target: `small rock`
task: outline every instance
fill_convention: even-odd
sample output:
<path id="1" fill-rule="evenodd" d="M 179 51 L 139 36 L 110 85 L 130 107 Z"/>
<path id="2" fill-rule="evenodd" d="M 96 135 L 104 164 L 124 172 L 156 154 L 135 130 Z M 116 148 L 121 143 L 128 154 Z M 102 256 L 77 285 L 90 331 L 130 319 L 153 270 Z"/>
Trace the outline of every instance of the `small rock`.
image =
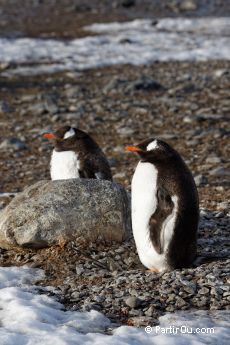
<path id="1" fill-rule="evenodd" d="M 109 158 L 108 160 L 110 167 L 115 167 L 117 164 L 118 163 L 116 158 L 114 157 Z"/>
<path id="2" fill-rule="evenodd" d="M 32 262 L 29 266 L 32 268 L 37 268 L 41 267 L 41 263 L 37 262 Z"/>
<path id="3" fill-rule="evenodd" d="M 181 297 L 177 297 L 176 302 L 176 307 L 180 308 L 186 305 L 187 304 L 185 300 L 182 298 Z"/>
<path id="4" fill-rule="evenodd" d="M 186 143 L 188 147 L 192 146 L 196 146 L 200 144 L 200 141 L 196 139 L 192 139 L 194 140 L 190 140 L 186 142 Z"/>
<path id="5" fill-rule="evenodd" d="M 56 114 L 57 115 L 53 115 L 51 118 L 51 121 L 54 123 L 60 120 L 60 116 Z"/>
<path id="6" fill-rule="evenodd" d="M 195 11 L 197 8 L 197 6 L 195 2 L 191 0 L 186 0 L 181 2 L 179 6 L 182 11 Z"/>
<path id="7" fill-rule="evenodd" d="M 76 273 L 77 275 L 81 275 L 84 271 L 84 268 L 83 267 L 79 265 L 80 266 L 76 266 Z"/>
<path id="8" fill-rule="evenodd" d="M 209 289 L 205 287 L 201 288 L 199 291 L 198 289 L 198 294 L 204 295 L 208 295 L 209 293 Z"/>
<path id="9" fill-rule="evenodd" d="M 77 291 L 73 291 L 71 294 L 71 299 L 77 300 L 81 298 L 79 292 Z"/>
<path id="10" fill-rule="evenodd" d="M 119 135 L 124 136 L 124 137 L 127 136 L 132 136 L 134 134 L 134 130 L 132 128 L 128 127 L 123 127 L 119 129 L 118 130 Z"/>
<path id="11" fill-rule="evenodd" d="M 116 253 L 121 254 L 125 253 L 126 251 L 124 247 L 119 247 L 121 248 L 117 248 L 115 251 Z"/>
<path id="12" fill-rule="evenodd" d="M 41 103 L 36 103 L 29 106 L 27 110 L 29 112 L 33 114 L 34 115 L 38 115 L 38 116 L 43 114 L 44 112 L 45 114 L 46 108 L 44 104 L 45 103 L 40 102 Z"/>
<path id="13" fill-rule="evenodd" d="M 85 305 L 84 303 L 83 310 L 83 311 L 87 311 L 94 310 L 99 311 L 101 310 L 101 306 L 97 304 L 93 303 L 86 303 Z"/>
<path id="14" fill-rule="evenodd" d="M 124 151 L 124 146 L 122 145 L 117 145 L 119 146 L 115 146 L 113 149 L 114 152 L 119 153 L 123 153 Z"/>
<path id="15" fill-rule="evenodd" d="M 230 170 L 228 169 L 226 169 L 222 167 L 217 167 L 219 168 L 216 168 L 210 171 L 209 174 L 213 176 L 230 176 Z"/>
<path id="16" fill-rule="evenodd" d="M 204 185 L 208 183 L 208 180 L 206 176 L 205 178 L 205 176 L 201 174 L 194 177 L 195 182 L 198 187 L 202 185 Z"/>
<path id="17" fill-rule="evenodd" d="M 133 289 L 132 288 L 129 292 L 131 296 L 133 296 L 137 297 L 138 295 L 138 294 L 137 290 Z"/>
<path id="18" fill-rule="evenodd" d="M 217 163 L 221 163 L 221 159 L 219 157 L 215 156 L 208 156 L 206 159 L 206 163 L 217 164 Z"/>
<path id="19" fill-rule="evenodd" d="M 225 210 L 230 208 L 230 203 L 228 201 L 224 201 L 220 203 L 219 203 L 217 208 L 220 210 Z"/>
<path id="20" fill-rule="evenodd" d="M 227 120 L 227 117 L 223 115 L 215 114 L 200 114 L 196 115 L 196 120 L 199 122 L 207 121 L 210 122 L 216 122 L 222 120 Z"/>
<path id="21" fill-rule="evenodd" d="M 72 6 L 69 7 L 69 12 L 75 11 L 79 13 L 80 12 L 88 12 L 92 10 L 91 6 L 89 4 L 85 4 L 83 3 L 81 4 L 76 4 Z"/>
<path id="22" fill-rule="evenodd" d="M 105 297 L 103 296 L 95 296 L 94 299 L 95 302 L 100 303 L 104 302 L 105 301 Z"/>
<path id="23" fill-rule="evenodd" d="M 113 78 L 109 81 L 109 82 L 103 89 L 103 93 L 105 93 L 106 94 L 112 92 L 110 91 L 115 91 L 117 89 L 126 85 L 127 84 L 127 80 L 126 79 L 122 79 L 115 77 Z"/>
<path id="24" fill-rule="evenodd" d="M 162 127 L 164 123 L 163 120 L 159 119 L 154 119 L 154 126 L 157 127 Z"/>
<path id="25" fill-rule="evenodd" d="M 134 81 L 130 82 L 127 88 L 127 90 L 144 90 L 148 91 L 159 90 L 163 89 L 162 85 L 157 81 L 149 77 L 143 76 L 142 77 Z"/>
<path id="26" fill-rule="evenodd" d="M 21 139 L 15 138 L 13 138 L 15 137 L 4 140 L 0 145 L 0 149 L 4 149 L 3 150 L 12 148 L 13 149 L 17 151 L 18 150 L 24 150 L 28 148 L 24 141 L 20 140 Z"/>
<path id="27" fill-rule="evenodd" d="M 0 113 L 7 113 L 11 112 L 11 108 L 8 102 L 4 101 L 0 101 Z"/>
<path id="28" fill-rule="evenodd" d="M 160 136 L 161 139 L 166 140 L 172 140 L 177 138 L 178 136 L 176 134 L 170 133 L 161 133 Z"/>
<path id="29" fill-rule="evenodd" d="M 208 297 L 204 296 L 202 296 L 198 301 L 197 299 L 196 305 L 199 307 L 203 307 L 207 305 L 208 303 Z"/>
<path id="30" fill-rule="evenodd" d="M 144 108 L 138 107 L 140 108 L 134 108 L 133 111 L 134 116 L 135 114 L 140 115 L 144 115 L 148 114 L 148 110 Z M 155 126 L 155 121 L 154 124 Z"/>
<path id="31" fill-rule="evenodd" d="M 176 296 L 174 295 L 176 294 L 169 294 L 167 299 L 167 303 L 174 301 Z"/>
<path id="32" fill-rule="evenodd" d="M 20 98 L 21 102 L 30 103 L 32 104 L 37 98 L 37 95 L 29 94 L 23 94 Z"/>
<path id="33" fill-rule="evenodd" d="M 140 306 L 141 302 L 141 301 L 138 297 L 132 296 L 131 296 L 127 298 L 125 302 L 127 306 L 129 306 L 131 308 L 136 308 Z"/>
<path id="34" fill-rule="evenodd" d="M 171 305 L 170 305 L 166 307 L 166 311 L 170 312 L 174 312 L 175 310 L 175 306 Z"/>
<path id="35" fill-rule="evenodd" d="M 112 259 L 113 258 L 108 258 L 107 263 L 108 267 L 111 272 L 115 271 L 119 268 L 119 264 Z"/>
<path id="36" fill-rule="evenodd" d="M 8 62 L 1 62 L 0 65 L 0 71 L 3 71 L 9 68 L 10 67 L 10 63 Z M 0 15 L 2 15 L 3 11 L 1 9 L 0 11 Z"/>
<path id="37" fill-rule="evenodd" d="M 193 289 L 191 286 L 184 286 L 183 288 L 185 292 L 192 295 L 192 294 L 196 294 L 195 293 L 194 287 Z"/>
<path id="38" fill-rule="evenodd" d="M 142 316 L 143 313 L 142 310 L 138 309 L 140 310 L 135 309 L 131 309 L 129 312 L 130 317 L 131 316 L 138 317 Z"/>
<path id="39" fill-rule="evenodd" d="M 145 313 L 145 315 L 150 317 L 153 316 L 154 312 L 154 307 L 152 306 L 150 306 Z"/>
<path id="40" fill-rule="evenodd" d="M 126 177 L 126 173 L 125 172 L 121 172 L 119 173 L 118 173 L 114 175 L 113 174 L 113 178 L 116 180 L 117 179 L 122 179 Z"/>
<path id="41" fill-rule="evenodd" d="M 214 76 L 218 78 L 223 77 L 221 76 L 228 75 L 229 74 L 229 70 L 225 69 L 219 69 L 214 71 Z"/>
<path id="42" fill-rule="evenodd" d="M 58 113 L 58 108 L 57 104 L 53 103 L 55 102 L 49 101 L 47 100 L 45 103 L 45 109 L 46 109 L 48 113 L 54 114 Z"/>
<path id="43" fill-rule="evenodd" d="M 194 122 L 194 118 L 190 116 L 186 116 L 183 118 L 183 122 L 186 123 L 190 123 Z"/>
<path id="44" fill-rule="evenodd" d="M 144 316 L 135 316 L 137 317 L 132 317 L 131 322 L 132 320 L 133 326 L 138 327 L 140 327 L 148 325 L 153 324 L 153 319 L 152 317 Z"/>
<path id="45" fill-rule="evenodd" d="M 135 6 L 136 1 L 134 0 L 122 0 L 122 6 L 128 8 L 134 6 Z"/>
<path id="46" fill-rule="evenodd" d="M 73 113 L 67 113 L 61 114 L 61 117 L 66 121 L 73 121 L 75 122 L 79 120 L 82 116 L 80 113 L 75 113 L 75 112 Z"/>
<path id="47" fill-rule="evenodd" d="M 215 218 L 223 218 L 225 216 L 224 212 L 218 212 L 215 214 Z"/>
<path id="48" fill-rule="evenodd" d="M 223 290 L 217 287 L 215 287 L 211 288 L 211 292 L 210 290 L 211 295 L 220 296 L 224 295 L 223 294 Z"/>

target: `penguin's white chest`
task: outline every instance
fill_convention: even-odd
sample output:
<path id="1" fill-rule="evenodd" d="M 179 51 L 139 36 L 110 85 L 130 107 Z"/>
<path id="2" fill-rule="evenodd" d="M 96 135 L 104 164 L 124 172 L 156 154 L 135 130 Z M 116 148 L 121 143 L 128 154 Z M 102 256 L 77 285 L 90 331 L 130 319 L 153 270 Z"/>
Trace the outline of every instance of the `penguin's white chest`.
<path id="1" fill-rule="evenodd" d="M 79 172 L 80 166 L 78 158 L 78 156 L 75 152 L 71 151 L 66 151 L 58 152 L 54 150 L 53 151 L 51 159 L 51 170 L 50 168 L 51 175 L 51 179 L 54 180 L 68 179 L 75 178 L 79 178 Z"/>
<path id="2" fill-rule="evenodd" d="M 135 171 L 132 181 L 132 223 L 133 233 L 139 257 L 144 266 L 150 269 L 157 269 L 161 271 L 165 269 L 166 262 L 164 254 L 158 254 L 155 249 L 150 239 L 149 224 L 150 217 L 157 210 L 157 180 L 158 172 L 153 164 L 145 162 L 139 162 Z"/>

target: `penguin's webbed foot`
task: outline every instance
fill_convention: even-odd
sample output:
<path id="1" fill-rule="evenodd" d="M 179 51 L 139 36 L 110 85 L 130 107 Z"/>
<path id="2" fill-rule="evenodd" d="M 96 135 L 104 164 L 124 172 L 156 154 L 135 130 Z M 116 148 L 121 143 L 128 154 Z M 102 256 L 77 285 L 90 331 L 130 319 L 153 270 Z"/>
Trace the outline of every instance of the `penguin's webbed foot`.
<path id="1" fill-rule="evenodd" d="M 158 270 L 154 268 L 146 270 L 146 272 L 152 272 L 159 273 L 159 270 Z"/>

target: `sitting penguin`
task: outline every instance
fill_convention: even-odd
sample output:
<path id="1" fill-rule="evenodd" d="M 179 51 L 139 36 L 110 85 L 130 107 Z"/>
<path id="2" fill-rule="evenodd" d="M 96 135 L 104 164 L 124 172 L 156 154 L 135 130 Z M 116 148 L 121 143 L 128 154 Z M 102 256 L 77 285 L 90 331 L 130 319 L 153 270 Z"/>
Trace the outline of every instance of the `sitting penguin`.
<path id="1" fill-rule="evenodd" d="M 199 218 L 199 204 L 198 195 L 195 183 L 191 173 L 189 169 L 177 151 L 165 142 L 157 139 L 148 139 L 135 146 L 128 146 L 127 151 L 135 152 L 139 155 L 140 159 L 133 176 L 131 187 L 132 191 L 132 223 L 133 233 L 140 261 L 151 271 L 160 272 L 178 268 L 188 267 L 194 260 L 196 256 L 196 251 L 197 233 Z"/>
<path id="2" fill-rule="evenodd" d="M 109 164 L 104 154 L 96 142 L 85 132 L 79 129 L 68 126 L 63 126 L 53 133 L 45 133 L 43 137 L 52 141 L 53 139 L 54 147 L 51 159 L 50 168 L 51 179 L 54 180 L 70 179 L 75 178 L 87 178 L 108 180 L 112 181 L 112 176 Z"/>

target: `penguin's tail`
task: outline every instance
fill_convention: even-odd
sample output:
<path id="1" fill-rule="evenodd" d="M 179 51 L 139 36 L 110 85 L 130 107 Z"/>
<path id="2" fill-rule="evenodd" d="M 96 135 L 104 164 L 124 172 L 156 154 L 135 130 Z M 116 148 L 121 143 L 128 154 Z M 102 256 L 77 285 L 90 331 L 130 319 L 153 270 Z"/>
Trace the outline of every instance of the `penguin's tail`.
<path id="1" fill-rule="evenodd" d="M 209 263 L 217 261 L 222 261 L 230 258 L 230 255 L 228 254 L 222 255 L 207 254 L 203 255 L 198 255 L 194 261 L 193 264 L 193 266 L 198 266 L 205 263 Z"/>

